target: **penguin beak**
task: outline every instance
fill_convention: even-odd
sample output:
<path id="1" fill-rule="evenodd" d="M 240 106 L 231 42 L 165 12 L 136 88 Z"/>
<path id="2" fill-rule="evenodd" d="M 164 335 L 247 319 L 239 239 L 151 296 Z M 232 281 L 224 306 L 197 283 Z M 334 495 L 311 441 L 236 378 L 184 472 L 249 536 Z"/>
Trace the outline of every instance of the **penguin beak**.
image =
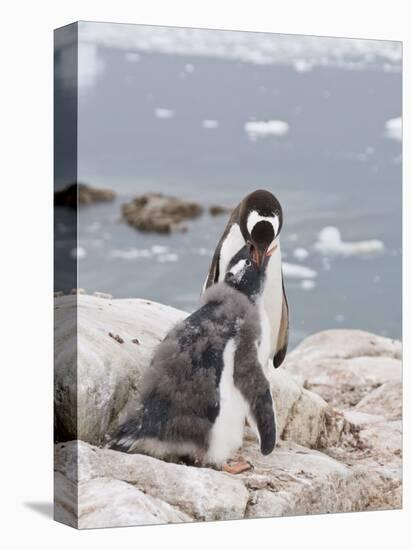
<path id="1" fill-rule="evenodd" d="M 277 243 L 272 248 L 268 249 L 267 247 L 262 249 L 258 247 L 254 242 L 248 241 L 247 243 L 249 250 L 249 252 L 251 259 L 258 269 L 264 268 L 270 258 L 277 248 Z"/>

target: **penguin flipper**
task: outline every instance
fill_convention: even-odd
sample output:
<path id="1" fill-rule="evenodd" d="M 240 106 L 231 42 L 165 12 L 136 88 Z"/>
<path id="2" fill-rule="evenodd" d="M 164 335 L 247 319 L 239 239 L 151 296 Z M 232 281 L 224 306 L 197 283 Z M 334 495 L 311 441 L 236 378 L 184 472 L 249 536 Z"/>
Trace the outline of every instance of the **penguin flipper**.
<path id="1" fill-rule="evenodd" d="M 276 424 L 271 393 L 269 388 L 267 388 L 266 392 L 258 395 L 253 408 L 252 413 L 254 419 L 259 433 L 261 451 L 263 455 L 269 455 L 273 450 L 276 443 Z"/>
<path id="2" fill-rule="evenodd" d="M 282 305 L 282 312 L 280 325 L 275 353 L 273 360 L 274 368 L 278 368 L 283 362 L 287 353 L 289 333 L 289 310 L 283 281 L 282 277 L 283 300 Z"/>

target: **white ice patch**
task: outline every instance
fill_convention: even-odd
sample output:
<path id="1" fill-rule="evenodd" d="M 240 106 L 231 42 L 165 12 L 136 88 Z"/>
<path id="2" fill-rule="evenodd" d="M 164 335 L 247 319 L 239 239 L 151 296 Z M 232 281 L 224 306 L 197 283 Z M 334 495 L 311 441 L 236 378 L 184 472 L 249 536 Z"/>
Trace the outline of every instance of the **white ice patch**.
<path id="1" fill-rule="evenodd" d="M 317 241 L 314 246 L 315 249 L 321 253 L 327 255 L 340 255 L 345 256 L 360 255 L 380 252 L 384 250 L 384 245 L 382 241 L 378 240 L 372 240 L 353 242 L 346 242 L 342 241 L 340 232 L 337 227 L 329 226 L 324 228 L 319 232 Z"/>
<path id="2" fill-rule="evenodd" d="M 295 67 L 296 70 L 306 70 L 310 66 L 336 67 L 352 70 L 367 67 L 377 67 L 387 70 L 401 71 L 402 53 L 402 46 L 400 42 L 384 40 L 370 40 L 249 32 L 239 32 L 203 29 L 123 24 L 79 22 L 79 44 L 88 43 L 128 51 L 149 51 L 170 54 L 211 57 L 244 61 L 256 64 L 272 64 Z"/>
<path id="3" fill-rule="evenodd" d="M 88 43 L 81 43 L 79 40 L 78 51 L 78 64 L 77 77 L 80 96 L 91 87 L 95 85 L 98 79 L 103 73 L 105 69 L 105 64 L 103 58 L 99 53 L 99 49 L 96 44 Z M 69 77 L 72 64 L 70 57 L 72 50 L 69 48 L 67 52 L 68 58 L 66 62 L 63 58 L 60 64 L 63 68 L 62 71 L 67 70 Z M 66 53 L 66 49 L 62 51 Z M 68 66 L 68 70 L 64 68 Z"/>
<path id="4" fill-rule="evenodd" d="M 152 253 L 155 254 L 163 254 L 167 253 L 169 249 L 167 246 L 157 245 L 153 245 L 151 248 Z"/>
<path id="5" fill-rule="evenodd" d="M 174 117 L 174 111 L 170 109 L 164 108 L 156 108 L 154 112 L 155 116 L 160 119 L 169 119 Z"/>
<path id="6" fill-rule="evenodd" d="M 310 279 L 317 277 L 317 272 L 310 268 L 301 265 L 286 263 L 288 262 L 283 262 L 282 267 L 283 273 L 286 278 Z"/>
<path id="7" fill-rule="evenodd" d="M 316 285 L 315 281 L 311 279 L 304 279 L 301 283 L 301 288 L 305 290 L 312 290 Z"/>
<path id="8" fill-rule="evenodd" d="M 193 64 L 189 63 L 188 62 L 185 66 L 185 71 L 188 73 L 193 73 L 195 69 Z"/>
<path id="9" fill-rule="evenodd" d="M 148 258 L 152 256 L 152 252 L 150 250 L 146 249 L 128 248 L 130 249 L 115 249 L 110 252 L 110 256 L 113 258 L 117 258 L 125 260 L 134 260 L 142 258 Z"/>
<path id="10" fill-rule="evenodd" d="M 303 58 L 299 58 L 294 61 L 293 66 L 296 71 L 302 73 L 311 71 L 313 67 L 312 63 Z"/>
<path id="11" fill-rule="evenodd" d="M 219 125 L 218 121 L 217 120 L 207 119 L 208 120 L 203 120 L 202 123 L 203 128 L 208 129 L 216 129 Z"/>
<path id="12" fill-rule="evenodd" d="M 309 252 L 304 248 L 298 248 L 293 251 L 293 256 L 300 261 L 302 261 L 306 259 L 309 255 Z"/>
<path id="13" fill-rule="evenodd" d="M 289 130 L 289 125 L 287 122 L 279 120 L 270 120 L 268 121 L 252 121 L 245 123 L 244 127 L 247 134 L 250 140 L 252 141 L 269 136 L 277 136 L 279 137 L 285 135 Z"/>
<path id="14" fill-rule="evenodd" d="M 78 248 L 73 248 L 70 252 L 70 256 L 74 259 L 80 260 L 86 257 L 87 255 L 87 253 L 85 249 L 81 247 L 76 247 Z"/>
<path id="15" fill-rule="evenodd" d="M 394 118 L 389 120 L 385 123 L 385 134 L 387 138 L 399 141 L 403 140 L 402 139 L 402 119 L 403 118 L 399 117 L 398 118 Z"/>
<path id="16" fill-rule="evenodd" d="M 176 262 L 178 259 L 179 258 L 177 254 L 173 253 L 168 253 L 170 254 L 166 254 L 157 256 L 158 263 L 159 262 L 163 263 L 170 262 Z"/>

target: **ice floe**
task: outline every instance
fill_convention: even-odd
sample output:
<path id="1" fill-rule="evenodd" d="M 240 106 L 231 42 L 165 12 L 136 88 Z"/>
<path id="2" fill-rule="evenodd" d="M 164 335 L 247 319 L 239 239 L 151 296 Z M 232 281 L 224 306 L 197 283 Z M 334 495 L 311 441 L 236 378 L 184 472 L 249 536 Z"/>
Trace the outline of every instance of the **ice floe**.
<path id="1" fill-rule="evenodd" d="M 296 248 L 293 252 L 293 256 L 300 261 L 302 261 L 306 259 L 308 257 L 309 253 L 305 248 Z"/>
<path id="2" fill-rule="evenodd" d="M 244 127 L 247 134 L 249 138 L 253 141 L 257 140 L 257 139 L 269 136 L 282 136 L 289 132 L 289 125 L 287 122 L 279 120 L 270 120 L 268 121 L 252 121 L 245 123 Z"/>
<path id="3" fill-rule="evenodd" d="M 152 253 L 155 254 L 163 254 L 167 253 L 169 249 L 167 246 L 157 245 L 153 245 L 151 248 Z"/>
<path id="4" fill-rule="evenodd" d="M 317 272 L 310 268 L 300 265 L 283 262 L 282 267 L 284 276 L 288 278 L 308 279 L 312 279 L 317 276 Z"/>
<path id="5" fill-rule="evenodd" d="M 378 240 L 371 240 L 352 242 L 343 242 L 339 229 L 333 226 L 329 226 L 324 228 L 319 232 L 317 241 L 314 246 L 315 249 L 321 253 L 327 255 L 340 255 L 345 256 L 360 255 L 380 252 L 384 250 L 384 245 L 382 241 Z"/>
<path id="6" fill-rule="evenodd" d="M 151 250 L 145 249 L 130 248 L 128 249 L 115 249 L 110 252 L 110 257 L 115 258 L 126 260 L 134 260 L 142 258 L 147 258 L 152 256 Z"/>
<path id="7" fill-rule="evenodd" d="M 294 61 L 293 66 L 296 71 L 302 73 L 311 71 L 313 67 L 312 63 L 303 58 L 299 58 Z"/>
<path id="8" fill-rule="evenodd" d="M 164 108 L 156 108 L 154 112 L 155 116 L 160 119 L 169 119 L 174 117 L 174 111 L 170 109 Z"/>
<path id="9" fill-rule="evenodd" d="M 270 64 L 287 65 L 302 73 L 312 67 L 318 66 L 327 67 L 338 67 L 351 70 L 367 67 L 378 67 L 384 70 L 392 70 L 401 71 L 402 53 L 402 46 L 400 42 L 383 40 L 369 40 L 251 32 L 239 32 L 203 29 L 124 24 L 79 22 L 79 43 L 93 44 L 99 46 L 106 46 L 127 51 L 149 51 L 162 53 L 213 57 L 236 60 L 258 64 Z M 56 47 L 61 47 L 66 44 L 59 43 Z"/>
<path id="10" fill-rule="evenodd" d="M 387 137 L 394 140 L 401 141 L 402 139 L 402 119 L 401 117 L 397 117 L 389 120 L 385 123 L 385 133 L 386 137 Z"/>
<path id="11" fill-rule="evenodd" d="M 218 127 L 219 126 L 219 122 L 217 120 L 207 119 L 208 120 L 203 120 L 202 123 L 203 128 L 208 129 L 214 129 Z"/>
<path id="12" fill-rule="evenodd" d="M 170 254 L 166 254 L 157 256 L 157 260 L 162 263 L 169 262 L 176 262 L 178 259 L 179 258 L 177 254 L 175 253 L 168 253 Z"/>
<path id="13" fill-rule="evenodd" d="M 313 289 L 316 285 L 315 281 L 312 279 L 303 279 L 301 283 L 301 288 L 305 290 L 309 290 Z"/>

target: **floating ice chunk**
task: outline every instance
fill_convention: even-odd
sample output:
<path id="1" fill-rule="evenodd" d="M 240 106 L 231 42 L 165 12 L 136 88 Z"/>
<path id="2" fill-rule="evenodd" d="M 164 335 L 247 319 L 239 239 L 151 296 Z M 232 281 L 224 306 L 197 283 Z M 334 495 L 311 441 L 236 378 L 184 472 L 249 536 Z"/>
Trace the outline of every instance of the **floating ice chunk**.
<path id="1" fill-rule="evenodd" d="M 298 72 L 304 73 L 309 71 L 312 70 L 312 63 L 311 63 L 305 59 L 301 58 L 303 59 L 296 59 L 293 64 L 294 69 Z"/>
<path id="2" fill-rule="evenodd" d="M 346 256 L 368 254 L 376 252 L 381 252 L 384 248 L 383 242 L 379 240 L 373 240 L 353 242 L 346 242 L 342 241 L 340 232 L 337 227 L 329 226 L 321 230 L 318 235 L 318 241 L 315 243 L 314 248 L 324 255 L 341 255 Z"/>
<path id="3" fill-rule="evenodd" d="M 146 249 L 128 248 L 130 249 L 115 249 L 110 252 L 110 256 L 114 258 L 119 258 L 125 260 L 135 260 L 141 258 L 147 258 L 153 255 L 150 250 Z"/>
<path id="4" fill-rule="evenodd" d="M 76 247 L 78 248 L 73 248 L 70 252 L 70 256 L 75 259 L 80 260 L 86 257 L 87 255 L 87 253 L 85 249 L 81 247 Z"/>
<path id="5" fill-rule="evenodd" d="M 301 288 L 305 290 L 309 290 L 313 289 L 316 285 L 315 281 L 310 279 L 304 279 L 301 283 Z"/>
<path id="6" fill-rule="evenodd" d="M 151 248 L 152 253 L 155 254 L 163 254 L 167 253 L 169 249 L 168 248 L 167 246 L 155 245 L 154 244 Z"/>
<path id="7" fill-rule="evenodd" d="M 170 253 L 168 254 L 160 255 L 157 257 L 158 261 L 162 263 L 167 262 L 176 262 L 178 259 L 178 255 L 174 253 Z"/>
<path id="8" fill-rule="evenodd" d="M 283 273 L 286 277 L 291 278 L 308 279 L 312 279 L 317 276 L 317 272 L 307 267 L 295 264 L 291 264 L 283 261 Z"/>
<path id="9" fill-rule="evenodd" d="M 249 138 L 253 141 L 255 141 L 260 138 L 270 136 L 282 136 L 289 132 L 289 123 L 279 120 L 270 120 L 266 122 L 264 121 L 252 121 L 245 123 L 245 130 Z"/>
<path id="10" fill-rule="evenodd" d="M 209 119 L 211 120 L 203 120 L 202 123 L 203 128 L 208 129 L 214 129 L 218 127 L 219 126 L 219 122 L 217 120 L 213 120 Z"/>
<path id="11" fill-rule="evenodd" d="M 160 119 L 166 119 L 173 118 L 174 116 L 174 111 L 170 109 L 164 108 L 156 108 L 154 112 L 155 112 L 155 116 Z"/>
<path id="12" fill-rule="evenodd" d="M 309 253 L 305 248 L 298 248 L 293 251 L 293 256 L 300 261 L 302 261 L 306 259 L 308 257 Z"/>
<path id="13" fill-rule="evenodd" d="M 141 56 L 139 53 L 135 52 L 127 52 L 125 55 L 126 61 L 131 62 L 139 62 L 141 58 Z"/>
<path id="14" fill-rule="evenodd" d="M 200 255 L 203 256 L 210 256 L 213 254 L 213 250 L 202 247 L 199 248 L 194 250 Z"/>
<path id="15" fill-rule="evenodd" d="M 399 118 L 395 118 L 388 120 L 385 124 L 385 133 L 386 137 L 399 141 L 403 140 L 402 139 L 402 121 L 401 117 L 397 117 Z"/>
<path id="16" fill-rule="evenodd" d="M 193 64 L 188 63 L 188 64 L 185 65 L 185 71 L 188 73 L 193 73 L 195 69 Z"/>
<path id="17" fill-rule="evenodd" d="M 100 47 L 104 46 L 129 51 L 147 51 L 181 55 L 200 56 L 239 60 L 257 64 L 271 64 L 302 67 L 306 68 L 309 61 L 312 66 L 336 67 L 349 70 L 367 67 L 382 67 L 386 70 L 401 71 L 402 65 L 402 46 L 400 42 L 383 40 L 368 40 L 275 34 L 270 35 L 263 33 L 223 31 L 190 28 L 156 27 L 148 25 L 139 27 L 138 32 L 134 25 L 115 25 L 108 23 L 101 23 L 97 25 L 82 23 L 82 42 L 90 43 Z"/>
<path id="18" fill-rule="evenodd" d="M 335 320 L 338 322 L 342 322 L 346 319 L 345 318 L 343 314 L 338 314 L 335 316 Z"/>

